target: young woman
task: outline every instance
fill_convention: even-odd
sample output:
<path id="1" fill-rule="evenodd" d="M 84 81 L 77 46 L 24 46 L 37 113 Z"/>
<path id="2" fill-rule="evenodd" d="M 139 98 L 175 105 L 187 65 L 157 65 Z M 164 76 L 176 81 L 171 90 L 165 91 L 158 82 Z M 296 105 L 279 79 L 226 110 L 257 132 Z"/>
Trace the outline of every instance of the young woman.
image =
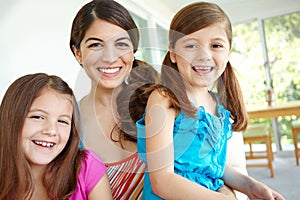
<path id="1" fill-rule="evenodd" d="M 114 199 L 138 199 L 141 195 L 145 166 L 138 157 L 136 145 L 136 136 L 135 127 L 129 131 L 122 123 L 126 121 L 124 117 L 128 117 L 128 109 L 123 113 L 118 114 L 116 106 L 116 100 L 118 92 L 125 90 L 133 84 L 140 84 L 146 80 L 151 82 L 156 80 L 157 72 L 150 66 L 145 63 L 134 58 L 134 54 L 138 48 L 139 38 L 139 32 L 135 23 L 127 10 L 118 3 L 112 0 L 96 0 L 88 3 L 81 8 L 74 19 L 71 32 L 70 47 L 77 60 L 91 80 L 91 88 L 89 93 L 80 100 L 80 111 L 82 122 L 82 134 L 85 147 L 94 150 L 101 158 L 105 163 L 111 186 Z M 125 99 L 119 98 L 119 103 L 126 103 Z"/>
<path id="2" fill-rule="evenodd" d="M 251 199 L 274 199 L 281 200 L 283 197 L 263 184 L 245 175 L 239 173 L 226 164 L 226 153 L 227 141 L 231 136 L 233 131 L 244 131 L 247 125 L 247 117 L 240 88 L 232 67 L 229 62 L 229 56 L 232 39 L 232 32 L 230 20 L 224 12 L 215 3 L 197 2 L 182 9 L 176 14 L 171 23 L 169 35 L 169 50 L 163 62 L 161 78 L 163 84 L 152 86 L 144 90 L 149 96 L 144 116 L 137 122 L 138 136 L 138 149 L 140 157 L 147 165 L 143 195 L 143 199 L 223 199 L 236 199 L 224 184 L 247 195 Z"/>
<path id="3" fill-rule="evenodd" d="M 1 178 L 0 187 L 0 199 L 71 199 L 112 199 L 110 187 L 103 162 L 90 151 L 86 150 L 79 150 L 78 145 L 80 140 L 79 131 L 79 120 L 77 104 L 72 91 L 65 81 L 56 76 L 51 76 L 41 73 L 37 73 L 23 76 L 13 82 L 6 92 L 1 104 L 0 111 L 0 174 Z"/>

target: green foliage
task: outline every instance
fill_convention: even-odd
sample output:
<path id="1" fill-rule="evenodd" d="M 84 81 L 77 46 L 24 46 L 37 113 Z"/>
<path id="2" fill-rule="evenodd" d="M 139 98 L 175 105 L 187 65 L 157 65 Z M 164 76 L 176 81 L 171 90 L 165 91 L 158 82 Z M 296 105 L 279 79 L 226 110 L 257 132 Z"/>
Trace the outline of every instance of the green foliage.
<path id="1" fill-rule="evenodd" d="M 296 100 L 300 100 L 300 27 L 300 12 L 296 12 L 289 14 L 275 17 L 263 20 L 266 41 L 271 75 L 274 95 L 273 99 L 275 103 L 279 103 Z M 267 105 L 266 100 L 266 83 L 265 62 L 263 56 L 262 46 L 259 32 L 258 21 L 253 21 L 246 24 L 240 24 L 233 27 L 233 49 L 231 55 L 231 61 L 234 67 L 235 66 L 240 83 L 241 83 L 247 107 Z M 290 122 L 293 117 L 280 117 L 278 119 L 280 132 L 288 138 L 291 138 L 291 133 Z M 256 120 L 255 123 L 260 123 L 261 120 Z M 270 119 L 261 119 L 264 121 L 268 121 Z"/>

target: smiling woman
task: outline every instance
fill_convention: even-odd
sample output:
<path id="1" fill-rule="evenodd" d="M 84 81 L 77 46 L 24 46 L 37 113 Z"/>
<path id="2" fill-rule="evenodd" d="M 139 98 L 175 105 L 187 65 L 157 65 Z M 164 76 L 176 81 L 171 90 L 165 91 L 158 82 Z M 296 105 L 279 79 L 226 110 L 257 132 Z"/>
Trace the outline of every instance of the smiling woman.
<path id="1" fill-rule="evenodd" d="M 133 45 L 129 35 L 127 31 L 120 27 L 101 19 L 96 19 L 90 26 L 79 45 L 80 49 L 72 45 L 72 49 L 78 61 L 92 81 L 92 88 L 94 89 L 98 87 L 109 89 L 113 89 L 118 86 L 121 85 L 124 79 L 129 76 L 134 58 Z"/>
<path id="2" fill-rule="evenodd" d="M 115 1 L 111 0 L 96 0 L 88 3 L 80 9 L 74 19 L 72 26 L 70 42 L 70 47 L 75 57 L 87 75 L 91 84 L 91 88 L 88 94 L 80 100 L 80 111 L 82 122 L 82 134 L 84 146 L 95 151 L 103 160 L 106 165 L 114 199 L 140 199 L 142 190 L 145 166 L 138 157 L 136 146 L 136 134 L 134 122 L 129 131 L 126 122 L 131 120 L 129 113 L 128 100 L 130 93 L 118 95 L 120 91 L 126 91 L 136 85 L 141 85 L 154 82 L 158 79 L 158 74 L 151 66 L 144 62 L 134 58 L 134 54 L 137 50 L 139 42 L 139 32 L 136 25 L 128 11 L 121 5 Z M 124 112 L 118 114 L 117 105 L 125 105 Z"/>

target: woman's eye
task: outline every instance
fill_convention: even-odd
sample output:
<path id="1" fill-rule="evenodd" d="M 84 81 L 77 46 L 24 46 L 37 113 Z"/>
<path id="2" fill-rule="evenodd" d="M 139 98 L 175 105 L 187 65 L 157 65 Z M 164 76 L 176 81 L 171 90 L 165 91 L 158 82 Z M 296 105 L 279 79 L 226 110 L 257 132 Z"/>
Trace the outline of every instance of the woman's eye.
<path id="1" fill-rule="evenodd" d="M 130 45 L 128 43 L 122 42 L 118 42 L 116 45 L 118 48 L 125 49 L 129 47 Z"/>
<path id="2" fill-rule="evenodd" d="M 89 45 L 88 44 L 88 48 L 95 49 L 99 49 L 103 47 L 103 45 L 99 43 L 93 43 Z"/>

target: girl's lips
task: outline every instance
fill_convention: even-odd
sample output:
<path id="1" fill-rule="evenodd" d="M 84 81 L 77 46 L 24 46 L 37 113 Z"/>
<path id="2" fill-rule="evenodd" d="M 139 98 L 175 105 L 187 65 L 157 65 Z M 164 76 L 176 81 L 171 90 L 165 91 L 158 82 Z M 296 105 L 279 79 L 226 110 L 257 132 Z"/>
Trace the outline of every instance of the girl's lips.
<path id="1" fill-rule="evenodd" d="M 192 66 L 192 69 L 197 72 L 201 72 L 199 73 L 203 72 L 201 73 L 206 72 L 211 72 L 212 71 L 214 67 L 210 66 Z"/>

